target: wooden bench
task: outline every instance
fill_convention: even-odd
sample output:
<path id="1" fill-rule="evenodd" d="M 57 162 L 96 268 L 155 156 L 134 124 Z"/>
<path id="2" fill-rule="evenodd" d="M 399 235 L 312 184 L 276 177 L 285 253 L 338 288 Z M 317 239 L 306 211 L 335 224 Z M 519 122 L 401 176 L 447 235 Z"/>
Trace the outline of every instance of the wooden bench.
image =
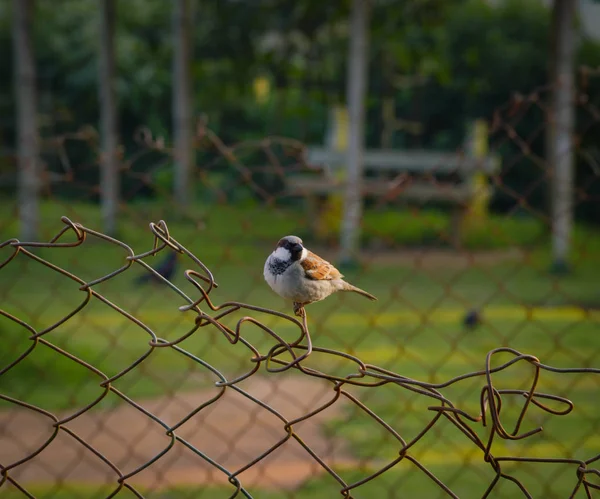
<path id="1" fill-rule="evenodd" d="M 428 203 L 444 204 L 450 206 L 452 211 L 451 242 L 456 245 L 460 245 L 460 231 L 461 221 L 476 195 L 491 195 L 491 186 L 485 186 L 486 192 L 480 192 L 475 180 L 477 174 L 482 173 L 487 176 L 494 174 L 499 169 L 499 161 L 495 156 L 489 155 L 481 159 L 455 153 L 421 151 L 385 150 L 366 150 L 363 158 L 364 172 L 370 174 L 362 179 L 362 195 L 384 201 L 399 200 L 414 204 L 424 205 Z M 286 194 L 290 196 L 300 196 L 306 198 L 312 211 L 311 220 L 315 220 L 323 206 L 323 200 L 332 194 L 344 195 L 345 183 L 342 179 L 345 159 L 345 153 L 322 147 L 308 147 L 306 160 L 309 165 L 319 167 L 319 172 L 293 174 L 286 178 Z"/>

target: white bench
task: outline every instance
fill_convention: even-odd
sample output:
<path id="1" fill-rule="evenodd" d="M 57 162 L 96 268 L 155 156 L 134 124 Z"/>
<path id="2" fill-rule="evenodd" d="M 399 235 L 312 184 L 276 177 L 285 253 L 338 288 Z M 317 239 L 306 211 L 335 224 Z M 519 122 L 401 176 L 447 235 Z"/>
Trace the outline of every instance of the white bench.
<path id="1" fill-rule="evenodd" d="M 370 174 L 362 179 L 362 196 L 388 201 L 394 199 L 404 200 L 408 203 L 423 205 L 430 203 L 449 205 L 452 210 L 452 242 L 460 246 L 460 225 L 466 211 L 476 195 L 475 175 L 479 172 L 489 176 L 497 172 L 500 162 L 496 156 L 488 155 L 481 159 L 456 153 L 442 152 L 391 150 L 366 150 L 363 158 L 364 172 Z M 300 196 L 306 198 L 312 211 L 311 217 L 313 221 L 322 207 L 320 201 L 332 194 L 343 194 L 345 187 L 343 172 L 345 157 L 344 153 L 322 147 L 308 147 L 306 161 L 309 165 L 319 167 L 317 172 L 292 174 L 286 177 L 285 193 L 289 196 Z M 487 186 L 488 192 L 491 195 L 491 187 Z"/>

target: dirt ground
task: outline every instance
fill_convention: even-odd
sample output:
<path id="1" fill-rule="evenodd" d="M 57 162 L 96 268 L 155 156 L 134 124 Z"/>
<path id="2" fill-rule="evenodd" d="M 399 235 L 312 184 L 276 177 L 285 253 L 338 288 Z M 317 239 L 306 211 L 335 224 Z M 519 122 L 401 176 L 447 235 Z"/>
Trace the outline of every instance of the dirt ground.
<path id="1" fill-rule="evenodd" d="M 479 251 L 460 251 L 439 249 L 435 249 L 392 251 L 379 251 L 373 250 L 368 253 L 368 262 L 390 265 L 391 264 L 402 264 L 406 265 L 415 264 L 425 268 L 434 268 L 445 267 L 458 268 L 470 266 L 478 266 L 493 265 L 504 262 L 517 260 L 525 258 L 526 253 L 524 250 L 517 248 L 508 248 L 510 249 Z"/>
<path id="2" fill-rule="evenodd" d="M 175 433 L 230 471 L 237 471 L 286 436 L 284 421 L 229 387 L 223 397 L 194 416 L 177 429 Z M 131 473 L 169 447 L 171 441 L 163 427 L 129 404 L 122 404 L 115 408 L 89 411 L 64 425 L 116 465 L 124 474 Z M 59 431 L 55 439 L 38 455 L 9 472 L 20 483 L 56 483 L 57 479 L 89 484 L 116 484 L 118 474 L 65 431 Z M 327 381 L 279 375 L 276 381 L 258 376 L 242 382 L 239 386 L 276 410 L 288 420 L 302 416 L 333 398 L 334 392 Z M 159 460 L 126 481 L 132 485 L 162 489 L 178 485 L 227 484 L 226 475 L 177 441 Z M 291 438 L 269 456 L 238 476 L 244 486 L 279 490 L 295 488 L 309 478 L 325 471 L 295 439 Z M 28 409 L 17 409 L 0 412 L 0 463 L 4 465 L 18 461 L 38 449 L 52 433 L 53 420 Z M 333 406 L 305 421 L 294 424 L 295 432 L 329 465 L 352 465 L 352 458 L 343 444 L 324 435 L 323 422 L 339 414 L 344 402 L 341 398 Z M 192 411 L 217 394 L 218 389 L 208 389 L 167 398 L 135 401 L 170 426 L 181 421 Z M 70 413 L 56 415 L 64 418 Z"/>
<path id="3" fill-rule="evenodd" d="M 369 249 L 361 251 L 361 262 L 366 265 L 396 265 L 415 266 L 425 269 L 432 269 L 449 267 L 457 269 L 473 266 L 488 266 L 510 261 L 516 261 L 526 259 L 527 251 L 517 247 L 497 250 L 475 251 L 427 248 L 394 250 L 382 249 Z M 337 250 L 323 247 L 310 248 L 324 258 L 334 262 L 337 257 Z"/>

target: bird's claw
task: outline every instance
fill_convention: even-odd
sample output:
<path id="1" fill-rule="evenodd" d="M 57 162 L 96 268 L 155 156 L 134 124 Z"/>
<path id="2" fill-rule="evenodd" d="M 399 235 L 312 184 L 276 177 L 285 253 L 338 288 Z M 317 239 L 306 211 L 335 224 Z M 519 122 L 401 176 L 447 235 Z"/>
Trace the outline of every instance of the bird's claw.
<path id="1" fill-rule="evenodd" d="M 295 315 L 299 317 L 304 318 L 306 314 L 304 307 L 302 304 L 296 302 L 295 301 L 293 305 L 294 313 Z"/>

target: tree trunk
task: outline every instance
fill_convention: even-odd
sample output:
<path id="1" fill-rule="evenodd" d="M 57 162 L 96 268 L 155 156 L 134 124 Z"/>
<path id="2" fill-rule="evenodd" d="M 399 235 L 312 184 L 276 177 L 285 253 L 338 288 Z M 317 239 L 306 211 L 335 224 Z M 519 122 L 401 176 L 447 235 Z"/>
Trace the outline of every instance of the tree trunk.
<path id="1" fill-rule="evenodd" d="M 114 40 L 115 0 L 102 0 L 101 5 L 100 59 L 99 66 L 99 90 L 101 133 L 101 176 L 100 185 L 103 226 L 105 232 L 110 235 L 116 235 L 120 193 L 120 163 L 118 153 L 117 111 L 115 92 L 115 61 Z"/>
<path id="2" fill-rule="evenodd" d="M 555 0 L 553 10 L 553 45 L 551 82 L 552 86 L 547 153 L 552 175 L 551 183 L 552 187 L 552 236 L 553 268 L 556 272 L 568 270 L 573 221 L 574 165 L 574 100 L 575 92 L 574 69 L 575 31 L 574 29 L 575 3 L 571 0 Z"/>
<path id="3" fill-rule="evenodd" d="M 41 186 L 41 162 L 39 156 L 39 143 L 37 117 L 36 78 L 33 49 L 32 34 L 32 23 L 34 4 L 33 0 L 13 0 L 12 8 L 13 16 L 13 31 L 15 90 L 17 113 L 18 171 L 18 192 L 20 236 L 24 240 L 37 240 L 39 227 L 39 197 Z"/>
<path id="4" fill-rule="evenodd" d="M 175 169 L 174 190 L 175 200 L 181 208 L 187 207 L 191 199 L 192 185 L 192 170 L 194 162 L 193 137 L 193 107 L 191 91 L 191 53 L 190 34 L 191 16 L 189 0 L 176 0 L 173 9 L 173 34 L 174 38 L 173 81 L 173 118 Z"/>
<path id="5" fill-rule="evenodd" d="M 347 167 L 346 186 L 341 233 L 341 252 L 340 257 L 341 263 L 346 265 L 354 263 L 358 255 L 360 236 L 360 226 L 362 218 L 362 198 L 361 191 L 363 167 L 364 142 L 365 103 L 367 92 L 368 50 L 370 6 L 370 0 L 353 0 L 352 4 L 347 83 L 347 97 L 349 116 L 349 141 L 347 151 Z"/>

